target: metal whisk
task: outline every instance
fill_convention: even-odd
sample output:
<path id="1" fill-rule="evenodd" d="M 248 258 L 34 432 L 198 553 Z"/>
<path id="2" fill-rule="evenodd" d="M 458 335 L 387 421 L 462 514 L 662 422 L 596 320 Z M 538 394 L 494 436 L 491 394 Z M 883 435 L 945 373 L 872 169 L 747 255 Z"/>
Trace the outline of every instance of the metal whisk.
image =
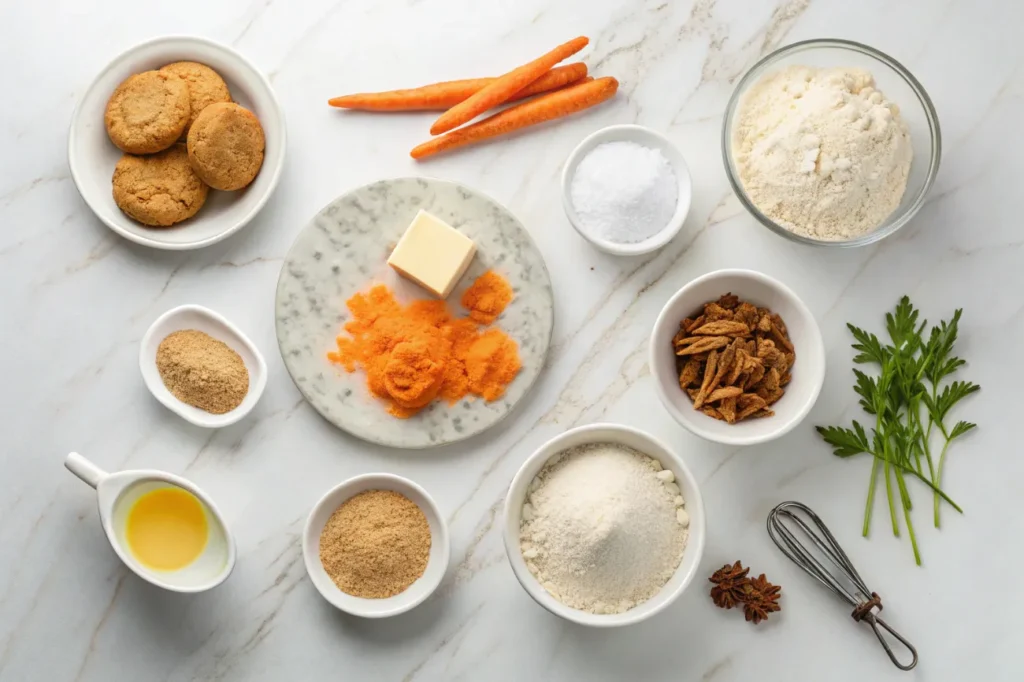
<path id="1" fill-rule="evenodd" d="M 778 505 L 768 514 L 767 525 L 768 533 L 782 552 L 801 568 L 855 608 L 851 614 L 855 621 L 868 623 L 893 663 L 902 670 L 910 670 L 916 666 L 918 659 L 917 651 L 911 643 L 876 615 L 882 608 L 881 599 L 878 594 L 870 591 L 844 551 L 821 519 L 812 510 L 802 503 L 790 501 Z M 879 627 L 885 629 L 911 653 L 912 659 L 908 664 L 902 663 L 896 656 Z M 806 544 L 802 543 L 793 530 L 798 529 L 803 535 L 832 566 L 827 566 L 812 553 Z"/>

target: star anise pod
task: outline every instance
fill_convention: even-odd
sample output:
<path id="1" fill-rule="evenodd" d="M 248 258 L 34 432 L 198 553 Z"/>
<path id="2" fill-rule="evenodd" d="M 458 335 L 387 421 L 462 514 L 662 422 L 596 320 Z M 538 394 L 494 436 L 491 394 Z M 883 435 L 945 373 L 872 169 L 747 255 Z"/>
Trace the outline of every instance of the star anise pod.
<path id="1" fill-rule="evenodd" d="M 737 605 L 737 598 L 733 590 L 725 590 L 718 586 L 711 588 L 710 594 L 714 604 L 720 608 L 730 609 Z"/>
<path id="2" fill-rule="evenodd" d="M 732 565 L 727 564 L 713 574 L 708 580 L 716 585 L 711 590 L 711 596 L 715 605 L 721 608 L 730 609 L 742 601 L 743 588 L 750 582 L 746 576 L 750 568 L 743 568 L 739 560 Z"/>
<path id="3" fill-rule="evenodd" d="M 740 590 L 740 599 L 744 604 L 744 612 L 747 621 L 752 621 L 755 625 L 768 618 L 769 613 L 781 611 L 778 602 L 781 591 L 781 587 L 769 583 L 763 573 L 756 578 L 748 581 Z"/>

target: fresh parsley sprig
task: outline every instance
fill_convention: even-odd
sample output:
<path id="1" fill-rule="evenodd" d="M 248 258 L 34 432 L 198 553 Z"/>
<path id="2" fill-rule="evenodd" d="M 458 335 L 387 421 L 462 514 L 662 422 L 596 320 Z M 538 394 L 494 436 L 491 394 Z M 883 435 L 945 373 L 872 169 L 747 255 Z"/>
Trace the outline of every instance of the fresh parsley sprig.
<path id="1" fill-rule="evenodd" d="M 940 500 L 944 500 L 962 514 L 962 509 L 942 490 L 941 481 L 949 444 L 976 427 L 972 422 L 958 421 L 949 429 L 946 420 L 952 408 L 965 397 L 981 389 L 977 384 L 957 380 L 946 383 L 947 379 L 966 363 L 952 354 L 962 310 L 957 309 L 950 321 L 942 321 L 924 337 L 927 321 L 919 321 L 920 313 L 904 295 L 892 313 L 886 313 L 886 327 L 889 343 L 883 344 L 877 336 L 851 324 L 846 325 L 854 337 L 855 363 L 861 365 L 878 365 L 880 374 L 872 376 L 855 367 L 854 390 L 864 411 L 876 419 L 870 432 L 854 419 L 851 429 L 837 426 L 816 428 L 837 456 L 846 458 L 865 453 L 873 456 L 862 534 L 868 536 L 879 474 L 884 477 L 893 533 L 899 537 L 900 531 L 893 484 L 901 504 L 916 563 L 922 563 L 910 513 L 913 504 L 905 481 L 908 475 L 919 480 L 932 490 L 934 496 L 933 511 L 935 528 L 939 527 Z M 942 436 L 942 446 L 937 461 L 932 455 L 931 442 L 934 429 Z"/>

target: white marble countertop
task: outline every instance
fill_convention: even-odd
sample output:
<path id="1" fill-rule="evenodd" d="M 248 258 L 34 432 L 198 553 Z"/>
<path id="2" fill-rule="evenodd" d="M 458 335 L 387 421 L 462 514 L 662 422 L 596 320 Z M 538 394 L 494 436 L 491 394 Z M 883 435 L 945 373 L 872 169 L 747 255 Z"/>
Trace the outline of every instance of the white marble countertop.
<path id="1" fill-rule="evenodd" d="M 1024 146 L 1016 130 L 1024 97 L 1024 8 L 995 0 L 771 0 L 632 0 L 342 0 L 140 3 L 79 1 L 5 3 L 0 10 L 3 110 L 0 114 L 0 271 L 3 379 L 0 496 L 0 680 L 374 680 L 1020 680 L 1023 590 L 1014 587 L 1024 522 L 1016 512 L 1024 466 L 1011 431 L 1022 366 L 1014 334 L 1024 333 L 1019 208 Z M 400 452 L 369 446 L 335 430 L 300 399 L 276 350 L 272 301 L 280 262 L 295 234 L 318 209 L 351 187 L 384 177 L 421 173 L 471 184 L 506 204 L 533 233 L 553 274 L 557 319 L 549 368 L 515 417 L 468 443 L 436 451 Z M 554 433 L 599 419 L 632 424 L 662 437 L 684 454 L 703 488 L 710 527 L 702 575 L 738 557 L 784 586 L 784 612 L 758 629 L 713 606 L 698 583 L 666 612 L 628 630 L 594 631 L 566 624 L 534 604 L 512 576 L 495 522 L 509 481 L 525 457 Z M 835 36 L 862 41 L 896 56 L 923 82 L 938 108 L 944 140 L 942 169 L 927 205 L 909 227 L 879 246 L 849 251 L 807 250 L 772 235 L 743 212 L 728 188 L 718 148 L 722 110 L 736 78 L 763 53 L 789 41 Z M 119 51 L 161 34 L 197 34 L 232 44 L 268 74 L 286 110 L 290 147 L 281 186 L 259 217 L 235 238 L 194 253 L 158 252 L 123 241 L 92 216 L 69 178 L 65 152 L 70 111 L 96 73 Z M 672 292 L 697 275 L 726 266 L 757 268 L 790 284 L 818 317 L 829 354 L 823 394 L 806 423 L 775 444 L 738 450 L 706 443 L 682 430 L 658 404 L 646 363 L 646 341 L 657 312 Z M 927 491 L 914 487 L 924 567 L 915 567 L 908 541 L 892 538 L 881 498 L 871 539 L 858 537 L 871 462 L 836 459 L 810 427 L 857 417 L 845 321 L 874 326 L 904 292 L 933 320 L 965 307 L 960 350 L 971 362 L 965 375 L 985 388 L 963 411 L 982 428 L 951 451 L 944 484 L 967 513 L 945 513 L 941 532 L 929 526 Z M 306 578 L 299 551 L 299 529 L 312 504 L 331 484 L 369 470 L 407 475 L 429 489 L 452 524 L 452 565 L 439 595 L 409 614 L 379 623 L 341 616 L 323 601 Z M 615 103 L 526 135 L 415 165 L 406 151 L 424 138 L 428 117 L 344 115 L 323 105 L 331 95 L 497 73 L 581 32 L 593 38 L 585 56 L 593 71 L 621 79 Z M 238 538 L 239 564 L 227 584 L 192 597 L 164 593 L 129 574 L 104 541 L 91 492 L 61 467 L 71 449 L 109 469 L 153 467 L 187 475 L 217 499 Z M 635 121 L 667 133 L 688 157 L 695 199 L 682 235 L 654 256 L 621 260 L 592 251 L 571 229 L 561 210 L 557 178 L 564 158 L 580 138 L 604 125 Z M 136 366 L 140 336 L 160 313 L 183 302 L 204 304 L 228 316 L 260 345 L 270 365 L 268 388 L 253 415 L 215 433 L 187 425 L 148 395 Z M 776 550 L 763 529 L 767 510 L 785 498 L 803 500 L 824 515 L 872 587 L 885 597 L 886 616 L 918 646 L 922 662 L 913 674 L 893 669 L 866 628 Z"/>

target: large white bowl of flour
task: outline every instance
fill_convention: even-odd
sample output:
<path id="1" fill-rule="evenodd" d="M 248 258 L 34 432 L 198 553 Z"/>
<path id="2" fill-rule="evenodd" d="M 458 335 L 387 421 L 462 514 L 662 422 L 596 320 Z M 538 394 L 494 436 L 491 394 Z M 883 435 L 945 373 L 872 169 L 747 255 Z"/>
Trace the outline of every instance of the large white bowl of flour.
<path id="1" fill-rule="evenodd" d="M 705 540 L 705 515 L 703 501 L 695 479 L 681 458 L 658 439 L 634 428 L 612 424 L 594 424 L 570 430 L 549 441 L 528 458 L 512 481 L 506 498 L 504 514 L 504 540 L 508 559 L 519 582 L 530 596 L 551 613 L 578 624 L 595 627 L 615 627 L 641 622 L 670 605 L 694 579 L 702 556 Z M 686 538 L 681 560 L 666 582 L 649 598 L 620 613 L 596 613 L 568 606 L 551 594 L 531 571 L 523 554 L 521 535 L 524 522 L 523 505 L 538 488 L 535 480 L 551 459 L 567 451 L 576 452 L 579 446 L 606 444 L 628 448 L 655 460 L 664 471 L 660 478 L 671 481 L 685 502 L 672 513 L 682 512 L 687 517 Z M 636 519 L 624 519 L 622 511 L 636 513 L 621 506 L 631 501 L 610 498 L 607 514 L 593 513 L 595 526 L 614 526 L 608 530 L 613 534 L 628 532 L 639 534 L 650 532 L 650 524 L 637 524 Z M 591 477 L 580 483 L 595 487 L 602 486 L 592 467 L 589 472 L 579 474 Z M 637 544 L 634 538 L 621 538 L 615 543 L 620 549 Z M 589 572 L 599 575 L 609 573 L 594 565 Z M 609 561 L 623 561 L 631 558 L 611 554 Z M 573 542 L 576 538 L 562 538 L 562 543 Z"/>

